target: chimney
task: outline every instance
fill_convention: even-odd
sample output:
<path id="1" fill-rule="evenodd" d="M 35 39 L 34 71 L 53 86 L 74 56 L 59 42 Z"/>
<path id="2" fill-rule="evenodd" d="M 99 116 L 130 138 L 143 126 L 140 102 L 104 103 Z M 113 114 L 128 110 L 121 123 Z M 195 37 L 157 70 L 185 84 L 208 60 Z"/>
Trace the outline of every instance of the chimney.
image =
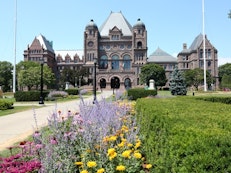
<path id="1" fill-rule="evenodd" d="M 185 43 L 183 43 L 183 50 L 187 49 L 187 44 Z"/>

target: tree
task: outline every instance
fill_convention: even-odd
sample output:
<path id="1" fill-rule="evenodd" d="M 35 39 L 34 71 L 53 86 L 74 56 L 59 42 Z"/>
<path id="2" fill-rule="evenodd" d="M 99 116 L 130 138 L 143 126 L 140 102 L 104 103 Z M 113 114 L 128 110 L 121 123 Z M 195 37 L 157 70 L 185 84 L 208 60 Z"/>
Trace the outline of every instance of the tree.
<path id="1" fill-rule="evenodd" d="M 199 68 L 194 68 L 196 69 L 192 69 L 185 71 L 184 76 L 185 76 L 186 84 L 187 87 L 194 86 L 198 91 L 199 86 L 202 85 L 203 85 L 204 79 L 204 70 Z M 208 86 L 212 86 L 211 85 L 214 81 L 214 80 L 211 75 L 207 70 L 206 73 L 206 82 Z"/>
<path id="2" fill-rule="evenodd" d="M 149 81 L 150 79 L 154 79 L 156 87 L 157 86 L 163 86 L 165 85 L 167 81 L 164 68 L 161 66 L 157 64 L 149 63 L 151 64 L 145 64 L 143 67 L 142 65 L 140 77 L 141 84 L 144 84 L 149 85 Z"/>
<path id="3" fill-rule="evenodd" d="M 12 85 L 13 75 L 12 73 L 13 67 L 11 63 L 6 61 L 0 61 L 0 85 L 2 89 L 3 92 L 6 92 L 11 90 Z"/>
<path id="4" fill-rule="evenodd" d="M 226 63 L 226 64 L 219 66 L 218 71 L 219 71 L 218 74 L 219 78 L 219 82 L 221 82 L 222 78 L 225 74 L 227 75 L 231 75 L 231 63 Z"/>
<path id="5" fill-rule="evenodd" d="M 226 74 L 224 74 L 221 81 L 221 87 L 223 88 L 227 88 L 231 89 L 231 76 Z"/>
<path id="6" fill-rule="evenodd" d="M 62 84 L 66 84 L 64 83 L 68 82 L 72 85 L 75 86 L 77 83 L 78 87 L 80 85 L 84 85 L 86 84 L 86 80 L 85 82 L 84 77 L 89 75 L 88 69 L 86 68 L 81 67 L 74 70 L 74 69 L 67 68 L 63 69 L 60 79 L 60 83 Z M 81 83 L 81 84 L 79 83 L 80 81 Z"/>
<path id="7" fill-rule="evenodd" d="M 221 85 L 220 87 L 228 87 L 226 86 L 227 84 L 227 76 L 231 76 L 231 63 L 226 63 L 226 64 L 219 66 L 218 71 L 219 71 L 218 75 L 219 77 L 219 81 Z M 225 77 L 224 81 L 223 78 L 223 77 Z"/>
<path id="8" fill-rule="evenodd" d="M 187 93 L 186 84 L 185 79 L 181 71 L 179 71 L 177 66 L 176 66 L 170 77 L 170 81 L 169 86 L 170 84 L 170 90 L 172 95 L 186 95 Z"/>
<path id="9" fill-rule="evenodd" d="M 40 63 L 36 62 L 28 61 L 24 61 L 26 62 L 21 62 L 17 65 L 18 71 L 17 75 L 18 83 L 18 84 L 21 89 L 24 87 L 27 87 L 29 91 L 30 90 L 34 87 L 37 91 L 39 87 L 41 82 L 41 67 Z M 51 85 L 55 80 L 55 79 L 54 75 L 52 71 L 48 66 L 44 64 L 43 69 L 43 84 L 47 86 Z"/>
<path id="10" fill-rule="evenodd" d="M 228 17 L 231 18 L 231 9 L 229 13 L 228 12 Z"/>

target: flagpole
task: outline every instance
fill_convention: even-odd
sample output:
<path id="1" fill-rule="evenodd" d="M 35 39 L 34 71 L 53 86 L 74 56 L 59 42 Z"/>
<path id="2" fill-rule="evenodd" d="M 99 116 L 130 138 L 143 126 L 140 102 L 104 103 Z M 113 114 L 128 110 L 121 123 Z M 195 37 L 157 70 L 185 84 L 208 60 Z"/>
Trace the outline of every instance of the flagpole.
<path id="1" fill-rule="evenodd" d="M 204 13 L 204 0 L 202 0 L 202 13 L 203 23 L 202 21 L 203 25 L 202 23 L 203 37 L 203 53 L 204 67 L 204 91 L 207 91 L 206 76 L 206 64 L 205 49 L 205 26 L 204 22 L 205 24 Z"/>
<path id="2" fill-rule="evenodd" d="M 16 38 L 17 34 L 17 0 L 15 0 L 15 21 L 14 36 L 14 58 L 13 73 L 13 93 L 15 93 L 16 83 L 16 40 L 17 36 Z"/>

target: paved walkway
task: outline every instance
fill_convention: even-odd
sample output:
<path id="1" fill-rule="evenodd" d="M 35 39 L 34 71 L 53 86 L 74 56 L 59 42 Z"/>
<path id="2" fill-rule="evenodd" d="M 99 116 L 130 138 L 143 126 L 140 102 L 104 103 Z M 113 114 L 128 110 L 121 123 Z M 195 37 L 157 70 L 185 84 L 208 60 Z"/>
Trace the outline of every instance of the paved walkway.
<path id="1" fill-rule="evenodd" d="M 38 127 L 41 127 L 47 124 L 47 119 L 56 109 L 56 111 L 60 110 L 62 112 L 67 113 L 68 110 L 75 112 L 79 110 L 79 105 L 80 101 L 79 99 L 77 100 L 71 101 L 63 103 L 59 103 L 47 104 L 42 105 L 41 104 L 42 108 L 34 109 L 21 112 L 12 114 L 5 116 L 0 117 L 0 150 L 6 149 L 6 148 L 10 146 L 16 142 L 23 140 L 27 137 L 32 134 L 36 125 L 34 117 L 34 114 L 36 114 L 37 122 Z M 112 95 L 112 91 L 106 91 L 106 90 L 101 93 L 97 94 L 97 100 L 101 100 L 102 98 L 106 98 Z M 93 96 L 84 99 L 85 102 L 93 103 Z M 38 106 L 39 104 L 34 103 L 35 106 Z"/>

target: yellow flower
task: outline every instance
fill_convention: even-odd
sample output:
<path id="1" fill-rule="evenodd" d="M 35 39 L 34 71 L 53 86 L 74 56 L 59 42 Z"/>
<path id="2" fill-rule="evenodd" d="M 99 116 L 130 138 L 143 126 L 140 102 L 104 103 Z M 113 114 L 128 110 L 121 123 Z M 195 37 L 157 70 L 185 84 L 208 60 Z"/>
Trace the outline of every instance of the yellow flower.
<path id="1" fill-rule="evenodd" d="M 112 136 L 107 140 L 110 141 L 115 141 L 117 138 L 117 136 Z"/>
<path id="2" fill-rule="evenodd" d="M 111 154 L 115 153 L 115 149 L 113 148 L 109 148 L 108 151 L 108 156 L 113 155 Z"/>
<path id="3" fill-rule="evenodd" d="M 122 142 L 118 144 L 119 147 L 123 147 L 124 146 L 124 142 Z"/>
<path id="4" fill-rule="evenodd" d="M 141 153 L 137 152 L 135 152 L 134 155 L 135 158 L 140 159 L 142 157 Z"/>
<path id="5" fill-rule="evenodd" d="M 134 145 L 130 143 L 127 144 L 128 147 L 132 147 Z"/>
<path id="6" fill-rule="evenodd" d="M 123 171 L 127 168 L 125 166 L 121 165 L 120 165 L 116 167 L 116 170 L 121 171 Z"/>
<path id="7" fill-rule="evenodd" d="M 110 160 L 114 159 L 117 155 L 117 153 L 115 151 L 113 154 L 109 156 L 109 160 Z"/>
<path id="8" fill-rule="evenodd" d="M 137 140 L 135 147 L 136 149 L 140 147 L 141 145 L 141 141 L 139 140 Z"/>
<path id="9" fill-rule="evenodd" d="M 103 168 L 99 169 L 98 168 L 97 173 L 104 173 L 105 171 L 105 169 Z"/>
<path id="10" fill-rule="evenodd" d="M 94 161 L 89 161 L 88 163 L 87 161 L 87 166 L 90 168 L 98 166 L 96 165 L 98 164 Z"/>
<path id="11" fill-rule="evenodd" d="M 86 170 L 84 170 L 79 173 L 88 173 L 88 171 Z"/>
<path id="12" fill-rule="evenodd" d="M 106 155 L 108 155 L 110 160 L 114 159 L 117 155 L 117 154 L 114 148 L 110 148 L 109 150 L 108 148 L 108 154 Z"/>
<path id="13" fill-rule="evenodd" d="M 152 166 L 151 164 L 146 164 L 145 168 L 149 169 L 153 167 Z"/>
<path id="14" fill-rule="evenodd" d="M 75 162 L 75 165 L 80 166 L 84 165 L 83 164 L 82 162 Z"/>
<path id="15" fill-rule="evenodd" d="M 122 155 L 122 156 L 126 158 L 130 158 L 131 150 L 127 150 L 123 152 Z"/>

